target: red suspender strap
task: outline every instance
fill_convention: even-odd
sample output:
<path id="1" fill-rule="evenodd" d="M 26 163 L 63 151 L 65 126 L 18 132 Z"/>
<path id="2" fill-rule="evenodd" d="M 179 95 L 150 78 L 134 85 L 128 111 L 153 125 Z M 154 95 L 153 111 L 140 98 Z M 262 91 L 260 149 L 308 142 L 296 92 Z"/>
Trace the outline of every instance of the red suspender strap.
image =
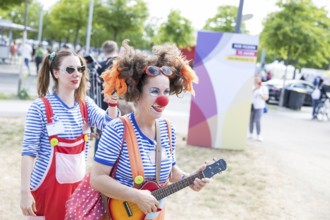
<path id="1" fill-rule="evenodd" d="M 87 105 L 85 101 L 80 101 L 82 102 L 79 102 L 80 109 L 82 117 L 84 118 L 86 123 L 88 123 L 88 114 Z"/>
<path id="2" fill-rule="evenodd" d="M 131 165 L 132 173 L 133 180 L 135 185 L 138 185 L 143 183 L 144 177 L 144 170 L 141 156 L 137 142 L 137 141 L 134 129 L 128 117 L 126 116 L 121 117 L 123 118 L 124 126 L 126 126 L 127 131 L 126 134 L 126 139 L 129 156 Z"/>
<path id="3" fill-rule="evenodd" d="M 44 102 L 46 113 L 47 121 L 48 123 L 52 123 L 52 121 L 53 113 L 52 108 L 48 99 L 44 97 L 43 97 L 40 99 Z M 83 118 L 84 118 L 87 123 L 88 121 L 87 106 L 85 102 L 80 102 L 79 104 L 81 113 Z"/>
<path id="4" fill-rule="evenodd" d="M 47 122 L 48 123 L 52 123 L 53 112 L 50 104 L 48 99 L 44 97 L 41 98 L 41 99 L 44 103 L 46 112 Z"/>

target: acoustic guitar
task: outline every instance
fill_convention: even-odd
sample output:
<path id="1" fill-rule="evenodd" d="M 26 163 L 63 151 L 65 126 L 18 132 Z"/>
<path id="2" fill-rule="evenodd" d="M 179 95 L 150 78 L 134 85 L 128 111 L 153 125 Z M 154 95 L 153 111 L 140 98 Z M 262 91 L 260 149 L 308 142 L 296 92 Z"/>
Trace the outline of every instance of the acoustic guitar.
<path id="1" fill-rule="evenodd" d="M 202 179 L 203 178 L 210 178 L 217 174 L 226 169 L 226 164 L 225 160 L 221 159 L 212 164 L 207 166 L 204 170 L 196 174 L 162 188 L 161 189 L 156 182 L 152 181 L 147 182 L 143 184 L 140 190 L 149 190 L 154 197 L 159 201 L 168 196 L 192 184 L 196 178 Z M 141 220 L 145 219 L 146 215 L 141 211 L 135 203 L 126 201 L 113 199 L 109 198 L 108 205 L 110 215 L 112 220 Z"/>

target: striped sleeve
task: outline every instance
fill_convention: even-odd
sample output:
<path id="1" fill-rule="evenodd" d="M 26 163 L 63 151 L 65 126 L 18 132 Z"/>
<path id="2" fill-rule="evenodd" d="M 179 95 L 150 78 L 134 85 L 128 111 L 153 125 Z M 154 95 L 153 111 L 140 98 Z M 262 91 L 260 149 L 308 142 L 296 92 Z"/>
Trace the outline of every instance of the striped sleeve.
<path id="1" fill-rule="evenodd" d="M 102 130 L 111 119 L 109 115 L 108 115 L 106 111 L 96 105 L 95 103 L 90 97 L 86 96 L 86 105 L 87 103 L 89 125 L 93 127 L 95 126 L 99 129 Z"/>
<path id="2" fill-rule="evenodd" d="M 46 129 L 45 124 L 46 124 L 44 120 L 45 120 L 43 110 L 42 111 L 43 106 L 40 99 L 34 101 L 28 110 L 26 117 L 25 129 L 23 141 L 22 155 L 37 156 L 38 153 L 40 149 L 40 143 L 41 137 L 45 129 Z"/>
<path id="3" fill-rule="evenodd" d="M 112 166 L 113 166 L 119 155 L 121 148 L 123 138 L 124 126 L 121 120 L 118 118 L 119 119 L 112 120 L 105 128 L 102 132 L 102 134 L 99 142 L 97 151 L 96 152 L 94 158 L 95 161 L 105 165 Z"/>

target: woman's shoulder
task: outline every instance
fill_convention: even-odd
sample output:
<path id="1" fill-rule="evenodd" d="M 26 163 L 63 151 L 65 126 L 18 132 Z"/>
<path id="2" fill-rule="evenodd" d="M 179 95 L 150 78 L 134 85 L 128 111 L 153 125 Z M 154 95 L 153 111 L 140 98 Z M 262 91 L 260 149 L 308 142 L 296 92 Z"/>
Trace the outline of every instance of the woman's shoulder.
<path id="1" fill-rule="evenodd" d="M 32 103 L 31 106 L 40 107 L 41 107 L 45 106 L 45 100 L 44 102 L 45 98 L 47 102 L 48 101 L 50 103 L 54 102 L 54 99 L 53 95 L 46 95 L 46 96 L 39 98 L 35 99 Z"/>
<path id="2" fill-rule="evenodd" d="M 86 95 L 83 101 L 87 106 L 96 105 L 93 99 Z"/>
<path id="3" fill-rule="evenodd" d="M 176 133 L 175 132 L 175 127 L 172 121 L 167 118 L 163 118 L 165 117 L 158 119 L 161 127 L 172 130 L 172 132 Z"/>
<path id="4" fill-rule="evenodd" d="M 52 96 L 50 95 L 48 95 L 43 98 L 38 98 L 33 101 L 29 108 L 28 113 L 37 114 L 42 115 L 46 110 L 46 108 L 44 98 L 46 98 L 50 104 L 51 105 L 54 101 Z"/>
<path id="5" fill-rule="evenodd" d="M 122 129 L 124 125 L 122 120 L 121 117 L 124 117 L 122 116 L 117 118 L 115 118 L 108 122 L 107 127 L 111 127 L 113 129 L 118 130 Z"/>

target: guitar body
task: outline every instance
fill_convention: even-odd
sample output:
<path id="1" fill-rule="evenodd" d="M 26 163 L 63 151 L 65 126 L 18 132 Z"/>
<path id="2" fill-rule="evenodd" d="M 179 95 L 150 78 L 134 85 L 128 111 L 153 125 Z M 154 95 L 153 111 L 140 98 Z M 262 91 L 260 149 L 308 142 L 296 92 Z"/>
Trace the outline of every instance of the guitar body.
<path id="1" fill-rule="evenodd" d="M 126 202 L 122 200 L 118 200 L 110 198 L 108 204 L 109 212 L 112 220 L 144 220 L 144 219 L 146 215 L 141 211 L 140 210 L 136 204 L 131 202 Z M 150 181 L 151 182 L 147 182 L 139 189 L 142 190 L 147 190 L 151 191 L 151 192 L 160 188 L 157 183 Z"/>

